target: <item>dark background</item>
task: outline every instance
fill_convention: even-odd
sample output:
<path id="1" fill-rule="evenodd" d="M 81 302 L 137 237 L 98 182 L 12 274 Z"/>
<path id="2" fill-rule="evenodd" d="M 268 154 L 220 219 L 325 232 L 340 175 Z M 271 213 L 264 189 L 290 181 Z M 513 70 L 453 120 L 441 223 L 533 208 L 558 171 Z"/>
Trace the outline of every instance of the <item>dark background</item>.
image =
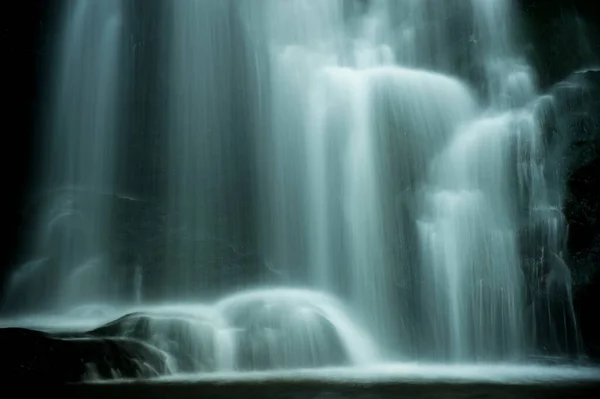
<path id="1" fill-rule="evenodd" d="M 0 2 L 0 40 L 2 59 L 0 63 L 3 139 L 0 158 L 1 199 L 3 240 L 0 250 L 0 282 L 4 281 L 5 274 L 17 261 L 27 215 L 26 203 L 33 179 L 36 137 L 40 133 L 39 116 L 44 105 L 43 81 L 45 71 L 52 57 L 52 45 L 58 33 L 56 22 L 59 1 L 19 0 Z M 589 81 L 593 83 L 588 102 L 588 119 L 578 121 L 578 135 L 565 155 L 569 170 L 565 213 L 569 222 L 568 263 L 574 276 L 574 290 L 576 310 L 579 316 L 581 330 L 590 353 L 600 355 L 600 329 L 596 318 L 597 308 L 600 303 L 600 198 L 596 192 L 600 184 L 600 129 L 597 118 L 600 113 L 600 72 L 589 72 Z M 529 35 L 529 56 L 537 71 L 542 89 L 547 89 L 580 67 L 582 62 L 600 54 L 600 15 L 594 0 L 518 0 L 522 9 Z M 572 42 L 572 36 L 583 33 L 587 38 L 584 44 Z M 150 7 L 157 0 L 149 0 L 145 3 Z"/>

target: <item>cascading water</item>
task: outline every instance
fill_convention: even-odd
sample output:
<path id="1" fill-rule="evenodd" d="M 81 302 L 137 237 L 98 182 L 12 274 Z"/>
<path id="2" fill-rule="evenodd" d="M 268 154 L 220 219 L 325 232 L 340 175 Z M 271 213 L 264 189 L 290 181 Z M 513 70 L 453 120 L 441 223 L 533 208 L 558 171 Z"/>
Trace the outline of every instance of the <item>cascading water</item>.
<path id="1" fill-rule="evenodd" d="M 169 35 L 165 72 L 168 77 L 168 103 L 165 116 L 168 141 L 167 146 L 168 184 L 166 188 L 167 210 L 166 267 L 161 280 L 164 298 L 192 298 L 211 289 L 208 283 L 212 262 L 225 262 L 220 246 L 240 253 L 250 240 L 244 220 L 249 217 L 249 195 L 236 195 L 236 191 L 244 188 L 253 178 L 245 160 L 249 153 L 249 113 L 252 108 L 245 97 L 251 86 L 248 75 L 251 63 L 246 60 L 247 38 L 242 33 L 231 1 L 202 1 L 184 0 L 172 5 L 166 13 L 170 18 L 165 25 Z"/>
<path id="2" fill-rule="evenodd" d="M 35 233 L 31 240 L 30 253 L 39 259 L 16 272 L 9 288 L 7 308 L 29 306 L 38 309 L 48 306 L 69 307 L 81 301 L 107 300 L 111 298 L 110 260 L 107 256 L 107 247 L 110 230 L 111 197 L 114 191 L 116 150 L 118 152 L 118 132 L 121 114 L 117 107 L 121 92 L 119 67 L 122 36 L 122 3 L 117 0 L 99 2 L 84 0 L 69 3 L 64 19 L 62 38 L 57 48 L 57 63 L 53 65 L 50 103 L 45 125 L 43 163 L 39 175 L 40 193 L 35 200 L 43 203 Z M 31 298 L 28 293 L 36 293 Z"/>
<path id="3" fill-rule="evenodd" d="M 285 77 L 274 82 L 277 90 L 285 90 L 287 98 L 275 97 L 273 139 L 278 145 L 271 156 L 276 170 L 285 175 L 275 187 L 274 198 L 281 198 L 302 184 L 306 191 L 306 205 L 286 202 L 279 218 L 289 220 L 274 233 L 279 237 L 305 237 L 306 243 L 285 245 L 294 254 L 304 251 L 303 257 L 311 266 L 314 285 L 348 296 L 360 318 L 383 346 L 395 353 L 407 352 L 412 321 L 396 287 L 411 277 L 409 262 L 420 262 L 421 287 L 410 293 L 420 292 L 421 330 L 430 337 L 433 356 L 454 360 L 482 359 L 524 355 L 526 338 L 523 329 L 524 285 L 518 252 L 517 178 L 526 180 L 539 159 L 528 160 L 532 167 L 517 174 L 513 149 L 517 137 L 525 147 L 539 140 L 540 129 L 533 129 L 525 122 L 533 117 L 531 109 L 520 109 L 535 98 L 529 70 L 516 59 L 508 25 L 497 31 L 482 30 L 498 20 L 504 24 L 510 11 L 510 2 L 472 2 L 474 36 L 481 42 L 476 54 L 486 77 L 489 101 L 479 108 L 468 87 L 455 78 L 417 68 L 436 64 L 436 60 L 419 60 L 419 46 L 440 46 L 441 36 L 428 41 L 429 31 L 417 31 L 416 21 L 425 16 L 424 2 L 368 2 L 362 14 L 354 14 L 353 29 L 343 24 L 345 2 L 323 2 L 317 7 L 306 1 L 274 2 L 279 14 L 299 16 L 294 24 L 309 23 L 304 30 L 285 20 L 276 20 L 268 38 L 275 71 Z M 416 234 L 422 254 L 412 259 L 391 249 L 398 244 L 407 249 L 411 234 Z M 393 43 L 389 42 L 393 28 L 405 32 L 396 63 Z M 397 7 L 410 16 L 393 27 L 393 18 L 387 17 Z M 295 115 L 306 115 L 300 122 L 285 119 L 292 108 Z M 392 224 L 388 222 L 398 209 L 412 202 L 412 210 L 401 210 Z M 305 224 L 291 222 L 296 214 L 306 214 Z M 452 29 L 440 20 L 436 29 Z M 306 162 L 306 168 L 293 166 L 298 160 Z M 526 186 L 544 184 L 539 179 Z M 416 69 L 403 67 L 403 61 Z M 396 196 L 404 202 L 398 207 Z"/>
<path id="4" fill-rule="evenodd" d="M 556 115 L 550 95 L 538 96 L 533 72 L 519 52 L 511 0 L 450 0 L 434 4 L 426 0 L 268 0 L 252 3 L 241 0 L 179 0 L 164 6 L 168 59 L 159 61 L 167 81 L 167 103 L 163 113 L 166 162 L 164 260 L 154 278 L 146 276 L 146 266 L 136 261 L 132 282 L 134 302 L 117 308 L 80 308 L 72 314 L 84 328 L 114 320 L 88 334 L 142 340 L 168 357 L 168 370 L 183 372 L 297 368 L 421 359 L 456 362 L 522 360 L 548 346 L 547 334 L 571 353 L 578 351 L 577 328 L 570 296 L 569 273 L 561 257 L 565 231 L 559 173 L 546 165 L 548 154 L 561 146 L 547 141 L 543 124 Z M 108 0 L 98 4 L 83 0 L 77 2 L 65 39 L 65 57 L 52 141 L 69 149 L 57 176 L 45 182 L 51 186 L 70 186 L 69 194 L 110 192 L 119 142 L 115 136 L 118 115 L 114 102 L 120 92 L 117 82 L 121 24 L 120 1 Z M 110 294 L 103 251 L 110 230 L 109 203 L 96 195 L 39 223 L 47 230 L 68 216 L 64 245 L 54 246 L 62 272 L 54 274 L 55 298 L 65 304 L 122 299 Z M 279 285 L 238 293 L 250 283 L 225 271 L 240 265 L 221 256 L 222 248 L 237 254 L 252 245 L 266 261 L 262 271 Z M 30 261 L 15 273 L 7 296 L 14 304 L 21 290 L 32 296 L 47 259 Z M 561 325 L 545 299 L 556 286 L 569 294 L 561 304 L 566 322 Z M 549 271 L 523 260 L 529 251 L 554 266 Z M 557 327 L 571 329 L 562 342 L 553 332 Z M 203 301 L 230 294 L 208 306 L 193 303 Z M 166 303 L 149 305 L 149 296 Z M 52 230 L 41 237 L 62 237 Z M 81 45 L 94 48 L 84 56 Z M 56 156 L 55 147 L 50 147 L 51 163 Z M 84 237 L 83 245 L 71 242 Z"/>

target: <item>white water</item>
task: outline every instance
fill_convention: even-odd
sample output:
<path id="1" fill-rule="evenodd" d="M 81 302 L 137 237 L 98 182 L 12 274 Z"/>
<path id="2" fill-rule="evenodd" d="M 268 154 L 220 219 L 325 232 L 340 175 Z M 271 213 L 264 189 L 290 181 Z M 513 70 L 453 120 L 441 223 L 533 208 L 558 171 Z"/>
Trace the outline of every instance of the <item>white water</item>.
<path id="1" fill-rule="evenodd" d="M 111 334 L 99 335 L 106 337 L 137 339 L 160 350 L 167 357 L 169 374 L 152 381 L 185 382 L 201 381 L 254 382 L 266 381 L 297 382 L 308 381 L 342 383 L 427 382 L 489 382 L 523 384 L 596 381 L 600 378 L 600 369 L 593 367 L 578 365 L 545 365 L 541 363 L 518 364 L 499 362 L 485 362 L 454 364 L 444 364 L 424 362 L 381 362 L 377 345 L 357 326 L 348 318 L 342 305 L 329 296 L 317 292 L 291 289 L 270 289 L 244 292 L 226 297 L 212 304 L 179 303 L 118 308 L 102 305 L 77 307 L 64 314 L 37 316 L 0 321 L 0 326 L 33 328 L 50 332 L 85 332 L 110 322 L 124 315 L 128 315 Z M 266 371 L 256 359 L 250 359 L 250 365 L 241 363 L 240 352 L 256 344 L 261 345 L 266 337 L 270 343 L 257 356 L 267 355 L 272 361 Z M 324 367 L 337 349 L 330 344 L 340 343 L 350 362 L 342 367 Z M 212 364 L 196 364 L 193 370 L 181 368 L 182 355 L 203 362 L 212 357 Z M 328 331 L 325 323 L 331 323 L 334 330 Z M 332 332 L 340 334 L 332 337 L 325 336 Z M 249 334 L 250 340 L 243 340 L 244 334 Z M 90 375 L 90 382 L 99 380 Z M 122 384 L 128 380 L 117 380 Z"/>
<path id="2" fill-rule="evenodd" d="M 422 1 L 356 3 L 336 1 L 312 1 L 267 2 L 264 35 L 273 73 L 270 140 L 276 145 L 266 155 L 278 176 L 268 184 L 272 204 L 263 220 L 274 220 L 271 239 L 265 240 L 276 264 L 289 265 L 299 258 L 309 264 L 310 285 L 346 296 L 363 324 L 393 359 L 411 353 L 414 345 L 426 345 L 434 358 L 456 361 L 521 358 L 530 351 L 531 341 L 524 312 L 526 300 L 526 282 L 520 259 L 519 231 L 538 222 L 556 230 L 547 237 L 556 237 L 564 226 L 555 222 L 556 215 L 533 213 L 542 208 L 560 209 L 560 203 L 549 204 L 544 166 L 544 151 L 536 109 L 535 76 L 518 51 L 516 25 L 509 22 L 515 14 L 510 1 L 472 1 L 469 12 L 461 8 L 472 20 L 456 18 L 449 7 L 430 14 Z M 447 73 L 453 54 L 442 47 L 454 46 L 442 33 L 454 34 L 460 21 L 472 29 L 469 40 L 475 44 L 472 62 L 480 64 L 486 92 L 480 98 L 465 80 Z M 526 246 L 556 248 L 557 240 L 526 242 Z M 425 20 L 436 28 L 420 29 L 419 22 Z M 284 16 L 270 21 L 272 15 Z"/>
<path id="3" fill-rule="evenodd" d="M 193 364 L 182 370 L 175 365 L 173 369 L 181 371 L 217 371 L 313 367 L 331 364 L 367 365 L 372 363 L 378 358 L 377 345 L 357 326 L 351 321 L 342 305 L 330 296 L 318 292 L 289 289 L 268 289 L 243 292 L 227 297 L 213 304 L 180 303 L 119 308 L 102 305 L 77 307 L 64 314 L 33 316 L 3 321 L 0 325 L 17 327 L 34 328 L 50 332 L 87 332 L 126 315 L 125 319 L 117 321 L 115 327 L 108 326 L 99 336 L 137 339 L 173 356 L 175 364 L 190 358 Z"/>
<path id="4" fill-rule="evenodd" d="M 220 382 L 224 383 L 247 382 L 313 382 L 350 384 L 361 383 L 373 384 L 394 382 L 395 383 L 409 382 L 426 383 L 442 382 L 465 383 L 475 382 L 492 383 L 525 384 L 555 384 L 563 382 L 569 383 L 576 382 L 597 382 L 600 378 L 600 370 L 592 367 L 572 366 L 512 365 L 495 364 L 447 365 L 411 363 L 388 363 L 365 367 L 343 368 L 325 368 L 261 372 L 231 373 L 189 374 L 177 375 L 160 378 L 155 382 L 178 382 L 183 383 L 196 382 Z"/>

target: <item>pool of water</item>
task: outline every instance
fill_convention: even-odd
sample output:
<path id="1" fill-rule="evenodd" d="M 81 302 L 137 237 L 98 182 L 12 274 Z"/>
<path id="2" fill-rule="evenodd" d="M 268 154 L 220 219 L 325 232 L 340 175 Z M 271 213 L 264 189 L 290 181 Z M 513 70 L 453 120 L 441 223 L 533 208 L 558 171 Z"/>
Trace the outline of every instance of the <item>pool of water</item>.
<path id="1" fill-rule="evenodd" d="M 455 399 L 555 399 L 562 398 L 591 399 L 600 397 L 600 383 L 596 381 L 563 381 L 551 383 L 530 383 L 456 382 L 441 381 L 431 382 L 373 382 L 367 383 L 351 382 L 274 380 L 252 381 L 203 381 L 181 380 L 182 381 L 124 382 L 117 382 L 98 384 L 77 384 L 64 387 L 65 394 L 69 397 L 96 398 L 147 398 L 203 398 L 236 399 L 240 398 L 257 399 L 341 399 L 345 398 L 368 399 L 416 398 Z"/>
<path id="2" fill-rule="evenodd" d="M 419 398 L 453 399 L 458 398 L 538 399 L 559 398 L 600 398 L 600 369 L 591 367 L 564 366 L 512 365 L 463 365 L 457 366 L 406 364 L 388 364 L 366 368 L 345 368 L 300 370 L 276 372 L 224 373 L 173 376 L 145 381 L 118 381 L 75 384 L 65 388 L 71 396 L 91 398 L 195 398 L 204 397 L 208 398 L 291 399 L 332 399 L 355 398 L 364 399 Z"/>

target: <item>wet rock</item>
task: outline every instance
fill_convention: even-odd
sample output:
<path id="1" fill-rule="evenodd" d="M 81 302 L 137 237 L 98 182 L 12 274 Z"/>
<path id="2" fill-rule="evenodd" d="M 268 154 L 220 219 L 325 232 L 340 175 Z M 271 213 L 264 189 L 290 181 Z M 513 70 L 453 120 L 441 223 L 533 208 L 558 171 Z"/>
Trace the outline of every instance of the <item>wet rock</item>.
<path id="1" fill-rule="evenodd" d="M 597 322 L 597 305 L 600 301 L 600 199 L 595 193 L 600 182 L 600 158 L 587 166 L 575 171 L 570 181 L 571 189 L 566 208 L 569 221 L 569 240 L 568 245 L 570 257 L 570 265 L 574 282 L 574 293 L 575 307 L 578 317 L 584 342 L 586 342 L 588 354 L 600 359 L 600 329 Z"/>
<path id="2" fill-rule="evenodd" d="M 0 329 L 0 350 L 3 355 L 0 364 L 0 373 L 6 381 L 48 382 L 55 384 L 78 382 L 99 379 L 134 378 L 146 378 L 166 374 L 168 369 L 164 354 L 148 345 L 128 339 L 111 339 L 91 338 L 83 336 L 67 338 L 59 338 L 43 332 L 19 328 Z"/>
<path id="3" fill-rule="evenodd" d="M 574 117 L 569 120 L 567 133 L 571 140 L 565 157 L 568 165 L 567 182 L 567 192 L 564 211 L 569 226 L 567 246 L 568 259 L 567 263 L 572 274 L 574 303 L 575 310 L 586 353 L 592 357 L 600 359 L 600 329 L 597 322 L 597 305 L 600 299 L 600 198 L 597 194 L 597 189 L 600 183 L 600 103 L 600 70 L 587 70 L 574 75 L 582 86 L 580 106 L 572 108 Z"/>
<path id="4" fill-rule="evenodd" d="M 160 349 L 170 356 L 175 367 L 181 372 L 215 371 L 216 365 L 216 352 L 214 327 L 208 320 L 190 315 L 143 313 L 139 312 L 126 315 L 88 333 L 97 337 L 115 337 L 139 340 Z"/>
<path id="5" fill-rule="evenodd" d="M 244 370 L 278 369 L 346 365 L 349 361 L 348 356 L 335 327 L 319 310 L 307 304 L 287 303 L 274 304 L 258 300 L 249 302 L 229 314 L 230 323 L 237 329 L 237 336 L 238 348 L 236 361 L 239 368 Z"/>

